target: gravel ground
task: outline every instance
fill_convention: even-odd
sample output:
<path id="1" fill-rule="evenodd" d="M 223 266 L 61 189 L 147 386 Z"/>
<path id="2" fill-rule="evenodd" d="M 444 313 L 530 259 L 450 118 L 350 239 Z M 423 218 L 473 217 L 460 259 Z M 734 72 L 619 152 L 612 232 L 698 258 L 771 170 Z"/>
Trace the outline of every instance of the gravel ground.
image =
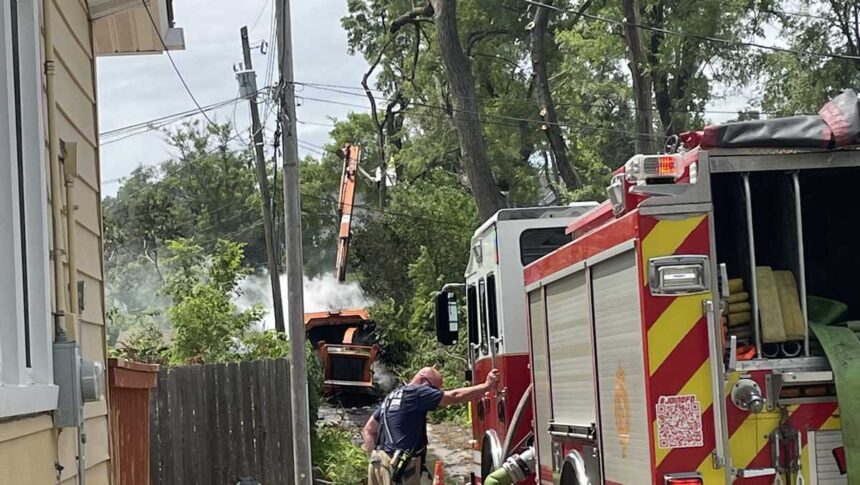
<path id="1" fill-rule="evenodd" d="M 445 465 L 446 481 L 448 485 L 456 485 L 463 484 L 467 479 L 474 466 L 472 452 L 469 446 L 471 430 L 448 423 L 428 424 L 428 436 L 429 440 L 428 453 L 429 469 L 433 471 L 435 461 L 442 460 Z M 353 430 L 355 444 L 362 444 L 361 430 L 369 417 L 373 412 L 376 406 L 351 407 L 347 408 L 332 404 L 324 404 L 318 412 L 321 420 Z M 425 484 L 431 482 L 425 477 Z"/>

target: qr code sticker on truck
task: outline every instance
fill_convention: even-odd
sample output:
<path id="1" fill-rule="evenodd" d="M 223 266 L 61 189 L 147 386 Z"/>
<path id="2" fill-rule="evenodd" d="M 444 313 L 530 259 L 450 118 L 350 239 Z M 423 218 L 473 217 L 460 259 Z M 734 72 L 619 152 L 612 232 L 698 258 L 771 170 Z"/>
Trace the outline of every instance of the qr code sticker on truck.
<path id="1" fill-rule="evenodd" d="M 704 446 L 701 412 L 701 407 L 695 395 L 680 395 L 678 396 L 661 396 L 656 405 L 656 414 L 659 448 L 663 449 L 700 447 Z"/>

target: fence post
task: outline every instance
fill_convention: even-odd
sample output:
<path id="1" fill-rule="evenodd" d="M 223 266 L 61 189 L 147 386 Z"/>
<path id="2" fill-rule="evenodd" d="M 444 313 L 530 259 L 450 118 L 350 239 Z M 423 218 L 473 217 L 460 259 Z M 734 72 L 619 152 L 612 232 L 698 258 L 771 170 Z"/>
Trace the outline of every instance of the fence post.
<path id="1" fill-rule="evenodd" d="M 108 359 L 112 444 L 111 463 L 113 482 L 118 485 L 150 485 L 150 391 L 156 386 L 159 369 L 159 365 L 136 363 L 118 359 Z"/>

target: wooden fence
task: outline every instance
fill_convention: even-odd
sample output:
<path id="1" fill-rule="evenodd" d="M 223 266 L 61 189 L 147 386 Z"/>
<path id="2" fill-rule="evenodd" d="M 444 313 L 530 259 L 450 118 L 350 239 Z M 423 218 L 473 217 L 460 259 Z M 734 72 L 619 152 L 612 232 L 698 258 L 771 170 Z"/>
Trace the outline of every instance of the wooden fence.
<path id="1" fill-rule="evenodd" d="M 285 359 L 224 364 L 215 364 L 166 367 L 159 372 L 157 387 L 153 390 L 151 401 L 151 485 L 235 485 L 240 478 L 253 478 L 265 485 L 284 484 L 292 482 L 292 434 L 290 420 L 289 366 Z"/>

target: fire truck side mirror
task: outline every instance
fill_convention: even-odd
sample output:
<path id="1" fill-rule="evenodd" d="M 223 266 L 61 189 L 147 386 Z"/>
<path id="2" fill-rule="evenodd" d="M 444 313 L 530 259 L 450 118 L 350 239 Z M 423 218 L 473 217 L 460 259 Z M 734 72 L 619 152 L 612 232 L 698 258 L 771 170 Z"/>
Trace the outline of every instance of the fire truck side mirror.
<path id="1" fill-rule="evenodd" d="M 457 340 L 459 328 L 458 309 L 456 296 L 453 292 L 443 291 L 436 296 L 436 327 L 437 341 L 444 345 L 453 345 Z"/>

